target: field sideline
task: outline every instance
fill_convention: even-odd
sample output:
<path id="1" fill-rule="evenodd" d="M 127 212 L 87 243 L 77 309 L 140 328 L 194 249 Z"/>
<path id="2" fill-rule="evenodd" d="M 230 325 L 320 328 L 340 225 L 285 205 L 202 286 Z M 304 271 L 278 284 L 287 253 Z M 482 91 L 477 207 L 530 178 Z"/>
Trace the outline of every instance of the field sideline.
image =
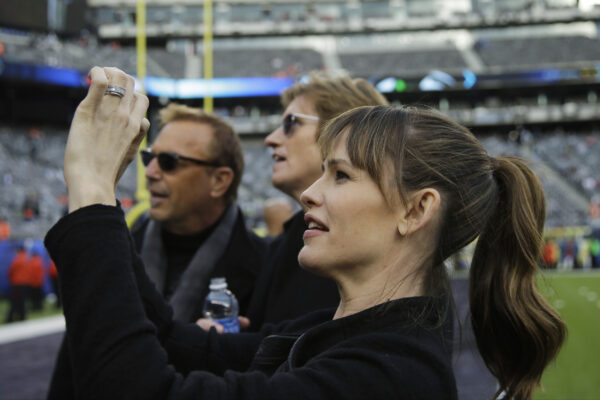
<path id="1" fill-rule="evenodd" d="M 535 396 L 535 400 L 600 400 L 600 272 L 545 273 L 546 279 L 541 281 L 540 287 L 545 293 L 547 297 L 565 320 L 569 330 L 567 339 L 555 363 L 548 367 L 543 377 L 543 389 L 539 389 Z"/>

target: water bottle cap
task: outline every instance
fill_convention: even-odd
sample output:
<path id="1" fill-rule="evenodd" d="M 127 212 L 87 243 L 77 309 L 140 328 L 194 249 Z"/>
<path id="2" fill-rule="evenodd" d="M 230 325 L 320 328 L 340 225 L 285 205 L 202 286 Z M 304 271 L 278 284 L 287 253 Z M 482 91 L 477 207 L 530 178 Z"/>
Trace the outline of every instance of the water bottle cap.
<path id="1" fill-rule="evenodd" d="M 212 278 L 210 282 L 209 289 L 211 290 L 226 289 L 227 287 L 227 283 L 224 277 L 218 277 L 216 278 Z"/>

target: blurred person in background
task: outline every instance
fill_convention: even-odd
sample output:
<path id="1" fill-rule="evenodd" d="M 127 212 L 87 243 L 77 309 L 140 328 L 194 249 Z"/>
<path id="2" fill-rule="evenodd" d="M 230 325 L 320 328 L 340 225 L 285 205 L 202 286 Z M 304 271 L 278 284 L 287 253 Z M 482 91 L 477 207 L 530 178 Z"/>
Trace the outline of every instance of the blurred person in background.
<path id="1" fill-rule="evenodd" d="M 560 255 L 560 249 L 556 242 L 552 239 L 546 239 L 544 243 L 543 251 L 542 255 L 542 259 L 546 267 L 550 269 L 556 269 Z"/>
<path id="2" fill-rule="evenodd" d="M 202 316 L 202 307 L 211 277 L 225 277 L 229 288 L 238 299 L 241 313 L 246 313 L 266 244 L 246 227 L 242 213 L 236 202 L 238 188 L 244 169 L 243 153 L 239 139 L 230 125 L 220 118 L 198 108 L 172 103 L 159 112 L 161 128 L 152 146 L 141 153 L 150 197 L 150 210 L 132 226 L 132 234 L 150 277 L 159 291 L 174 309 L 176 319 L 193 322 Z"/>
<path id="3" fill-rule="evenodd" d="M 10 238 L 11 234 L 11 226 L 9 222 L 6 218 L 5 216 L 0 214 L 0 241 L 5 240 Z"/>
<path id="4" fill-rule="evenodd" d="M 40 150 L 42 146 L 42 139 L 44 135 L 43 131 L 36 127 L 30 128 L 28 138 L 30 150 L 29 151 L 29 155 L 31 160 L 35 160 L 38 158 Z"/>
<path id="5" fill-rule="evenodd" d="M 589 269 L 591 266 L 591 262 L 589 254 L 589 241 L 585 238 L 579 235 L 576 239 L 577 249 L 578 249 L 577 256 L 577 261 L 581 268 L 585 269 Z"/>
<path id="6" fill-rule="evenodd" d="M 267 228 L 267 234 L 269 238 L 274 238 L 283 232 L 284 224 L 288 219 L 290 219 L 294 212 L 293 205 L 286 198 L 271 198 L 266 200 L 263 209 L 263 218 Z"/>
<path id="7" fill-rule="evenodd" d="M 562 263 L 564 268 L 569 269 L 581 269 L 577 255 L 579 251 L 576 241 L 573 237 L 569 237 L 565 238 L 562 244 L 561 253 L 563 255 L 563 259 Z"/>
<path id="8" fill-rule="evenodd" d="M 37 190 L 31 188 L 26 195 L 23 202 L 22 209 L 23 217 L 25 221 L 30 221 L 38 217 L 40 213 L 39 206 L 39 194 Z"/>
<path id="9" fill-rule="evenodd" d="M 33 311 L 38 311 L 42 310 L 44 297 L 43 287 L 44 279 L 44 262 L 42 256 L 35 249 L 29 259 L 30 283 L 30 297 Z"/>
<path id="10" fill-rule="evenodd" d="M 31 276 L 29 258 L 28 253 L 22 245 L 17 248 L 16 253 L 11 262 L 8 271 L 8 275 L 10 286 L 10 306 L 6 317 L 5 322 L 22 321 L 26 319 L 26 303 L 29 295 Z"/>
<path id="11" fill-rule="evenodd" d="M 597 237 L 592 237 L 590 238 L 589 247 L 589 252 L 591 260 L 591 264 L 592 268 L 600 268 L 600 239 Z"/>

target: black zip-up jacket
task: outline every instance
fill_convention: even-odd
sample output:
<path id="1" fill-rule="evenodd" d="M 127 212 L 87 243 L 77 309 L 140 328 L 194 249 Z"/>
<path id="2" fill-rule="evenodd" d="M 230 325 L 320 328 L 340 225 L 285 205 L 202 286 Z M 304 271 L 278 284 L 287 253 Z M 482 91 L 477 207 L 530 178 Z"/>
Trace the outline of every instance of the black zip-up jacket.
<path id="1" fill-rule="evenodd" d="M 67 326 L 66 353 L 59 362 L 60 371 L 53 379 L 68 379 L 55 385 L 51 398 L 148 399 L 457 399 L 457 394 L 450 361 L 451 346 L 446 339 L 451 336 L 436 324 L 443 309 L 435 299 L 422 297 L 396 300 L 332 321 L 333 310 L 312 313 L 298 320 L 264 327 L 260 332 L 235 335 L 219 335 L 213 330 L 208 333 L 196 326 L 173 321 L 170 309 L 150 283 L 136 254 L 121 211 L 115 207 L 95 205 L 80 209 L 60 220 L 46 236 L 46 245 L 59 270 Z"/>

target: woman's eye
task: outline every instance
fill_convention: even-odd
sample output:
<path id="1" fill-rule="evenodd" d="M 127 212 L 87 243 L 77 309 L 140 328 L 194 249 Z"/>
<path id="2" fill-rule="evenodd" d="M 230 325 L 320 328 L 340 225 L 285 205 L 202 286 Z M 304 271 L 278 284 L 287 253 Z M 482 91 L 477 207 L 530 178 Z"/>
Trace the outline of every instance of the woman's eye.
<path id="1" fill-rule="evenodd" d="M 345 172 L 338 170 L 335 173 L 335 177 L 336 181 L 345 180 L 349 178 L 349 177 Z"/>

